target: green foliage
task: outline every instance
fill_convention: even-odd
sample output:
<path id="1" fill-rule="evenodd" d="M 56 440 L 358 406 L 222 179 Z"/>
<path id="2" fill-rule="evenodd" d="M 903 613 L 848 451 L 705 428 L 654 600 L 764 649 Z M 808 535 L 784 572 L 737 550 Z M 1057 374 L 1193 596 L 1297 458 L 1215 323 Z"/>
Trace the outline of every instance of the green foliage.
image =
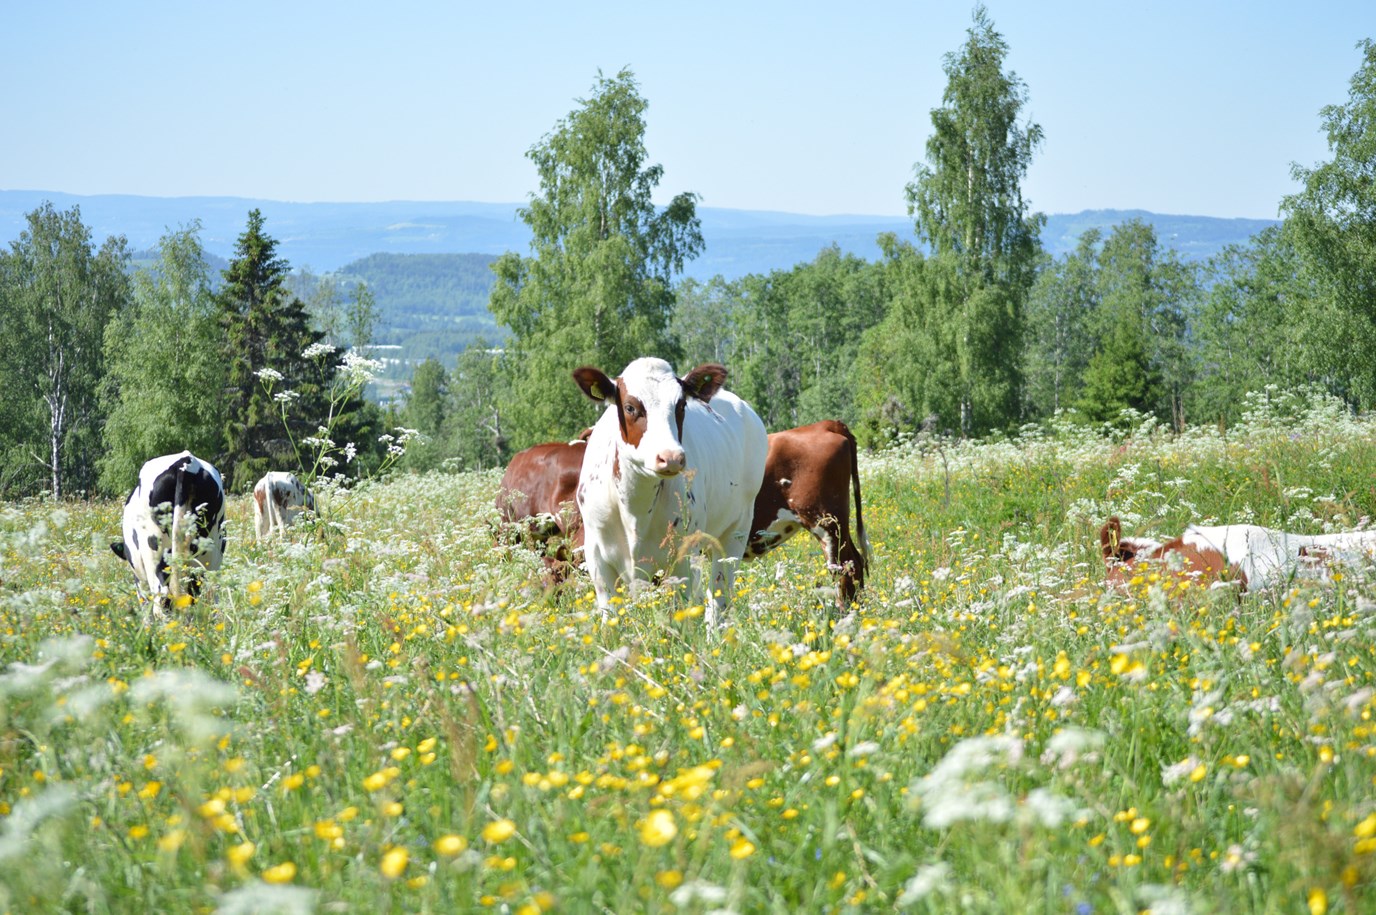
<path id="1" fill-rule="evenodd" d="M 429 358 L 417 365 L 412 376 L 409 393 L 403 411 L 403 425 L 419 431 L 426 440 L 409 448 L 404 463 L 408 469 L 425 470 L 434 468 L 445 455 L 443 435 L 449 428 L 450 393 L 448 373 L 437 359 Z"/>
<path id="2" fill-rule="evenodd" d="M 168 233 L 160 242 L 158 262 L 135 272 L 133 304 L 114 317 L 106 327 L 104 345 L 108 372 L 103 389 L 110 409 L 103 431 L 104 453 L 100 460 L 100 488 L 108 494 L 127 490 L 143 463 L 154 456 L 188 450 L 201 455 L 218 455 L 223 451 L 224 395 L 227 376 L 218 317 L 197 223 Z"/>
<path id="3" fill-rule="evenodd" d="M 0 258 L 0 401 L 0 455 L 8 466 L 0 475 L 0 492 L 31 493 L 45 485 L 54 497 L 95 487 L 97 460 L 101 453 L 100 429 L 106 416 L 98 393 L 105 370 L 103 340 L 106 324 L 129 300 L 129 281 L 124 271 L 128 256 L 123 238 L 110 237 L 97 252 L 77 207 L 60 213 L 49 203 L 27 215 L 27 228 Z"/>
<path id="4" fill-rule="evenodd" d="M 1352 343 L 1376 338 L 1376 236 L 1376 70 L 1376 43 L 1368 38 L 1357 45 L 1362 54 L 1362 64 L 1351 79 L 1347 103 L 1327 106 L 1320 113 L 1333 159 L 1311 169 L 1295 164 L 1291 176 L 1303 185 L 1302 191 L 1284 198 L 1281 205 L 1286 230 L 1303 262 L 1310 281 L 1318 288 L 1327 304 L 1319 318 L 1324 332 L 1317 340 L 1323 373 L 1342 379 L 1347 397 L 1364 406 L 1376 405 L 1376 348 Z"/>
<path id="5" fill-rule="evenodd" d="M 1097 250 L 1102 237 L 1098 230 L 1090 229 L 1081 236 L 1075 252 L 1044 265 L 1030 294 L 1027 311 L 1028 327 L 1026 365 L 1028 411 L 1031 416 L 1047 417 L 1071 405 L 1082 384 L 1082 378 L 1090 358 L 1093 320 L 1099 305 L 1099 295 L 1095 279 L 1097 271 Z"/>
<path id="6" fill-rule="evenodd" d="M 982 6 L 977 6 L 962 52 L 948 54 L 943 65 L 948 79 L 941 106 L 930 113 L 934 131 L 926 146 L 927 163 L 915 166 L 915 180 L 906 187 L 909 212 L 915 218 L 918 237 L 929 245 L 935 260 L 947 262 L 958 282 L 955 288 L 931 300 L 949 343 L 939 351 L 953 365 L 958 384 L 960 431 L 968 435 L 1003 426 L 1016 419 L 1021 405 L 1024 304 L 1035 275 L 1042 215 L 1030 213 L 1019 188 L 1043 135 L 1039 124 L 1021 125 L 1018 119 L 1029 97 L 1025 86 L 1015 74 L 1002 71 L 1008 48 Z"/>
<path id="7" fill-rule="evenodd" d="M 664 172 L 660 165 L 646 165 L 644 101 L 629 69 L 611 78 L 599 76 L 592 95 L 526 154 L 539 174 L 540 191 L 520 213 L 532 232 L 531 255 L 504 254 L 494 265 L 498 280 L 490 299 L 491 312 L 512 331 L 506 363 L 512 370 L 502 393 L 512 441 L 517 448 L 550 438 L 567 438 L 592 412 L 568 377 L 573 367 L 592 363 L 614 374 L 639 355 L 658 355 L 674 361 L 678 354 L 669 333 L 674 277 L 703 248 L 694 193 L 679 194 L 661 211 L 651 200 Z"/>
<path id="8" fill-rule="evenodd" d="M 879 240 L 885 254 L 882 288 L 888 303 L 883 319 L 863 335 L 854 365 L 853 382 L 862 419 L 857 433 L 868 445 L 884 444 L 900 434 L 910 434 L 920 429 L 958 430 L 963 410 L 958 365 L 953 356 L 958 346 L 954 327 L 947 319 L 955 299 L 964 293 L 948 260 L 924 258 L 911 244 L 886 235 Z"/>
<path id="9" fill-rule="evenodd" d="M 461 353 L 454 372 L 450 376 L 449 424 L 446 432 L 451 454 L 456 458 L 461 468 L 479 470 L 502 466 L 512 454 L 503 426 L 501 391 L 507 374 L 500 367 L 497 354 L 480 339 Z"/>
<path id="10" fill-rule="evenodd" d="M 1232 423 L 1239 419 L 1246 394 L 1274 384 L 1286 389 L 1320 381 L 1318 351 L 1328 345 L 1321 317 L 1321 295 L 1305 271 L 1288 233 L 1274 227 L 1259 234 L 1249 246 L 1231 246 L 1209 264 L 1205 295 L 1191 329 L 1198 342 L 1199 378 L 1195 384 L 1190 411 L 1196 419 Z"/>

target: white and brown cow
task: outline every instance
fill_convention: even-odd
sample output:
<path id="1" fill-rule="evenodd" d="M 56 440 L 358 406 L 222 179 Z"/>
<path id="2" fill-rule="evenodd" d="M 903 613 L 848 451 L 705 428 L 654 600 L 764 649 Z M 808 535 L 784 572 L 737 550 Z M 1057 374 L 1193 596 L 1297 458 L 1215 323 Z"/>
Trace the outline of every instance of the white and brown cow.
<path id="1" fill-rule="evenodd" d="M 315 511 L 316 506 L 313 494 L 297 476 L 289 472 L 272 471 L 265 474 L 255 485 L 253 495 L 256 536 L 260 540 L 275 532 L 281 533 L 305 510 Z"/>
<path id="2" fill-rule="evenodd" d="M 518 532 L 522 541 L 540 550 L 550 584 L 559 584 L 569 572 L 574 550 L 582 547 L 582 525 L 576 502 L 576 492 L 590 430 L 586 430 L 580 438 L 571 442 L 554 442 L 535 445 L 514 455 L 504 472 L 496 502 L 499 517 L 509 528 Z M 558 539 L 551 553 L 548 544 Z"/>
<path id="3" fill-rule="evenodd" d="M 1188 526 L 1182 535 L 1163 542 L 1150 539 L 1123 537 L 1120 519 L 1112 516 L 1100 531 L 1101 548 L 1107 567 L 1107 581 L 1115 586 L 1127 583 L 1143 563 L 1156 563 L 1168 573 L 1207 586 L 1219 581 L 1236 581 L 1242 590 L 1263 590 L 1292 580 L 1296 575 L 1322 575 L 1329 561 L 1353 562 L 1376 556 L 1376 530 L 1316 535 L 1295 534 L 1254 525 Z"/>
<path id="4" fill-rule="evenodd" d="M 185 451 L 148 460 L 140 471 L 138 482 L 124 505 L 122 525 L 123 540 L 112 543 L 112 551 L 131 565 L 142 594 L 150 594 L 156 609 L 162 610 L 181 596 L 197 597 L 201 586 L 200 569 L 215 571 L 220 567 L 225 549 L 224 522 L 224 491 L 221 475 L 213 465 Z"/>
<path id="5" fill-rule="evenodd" d="M 690 601 L 700 597 L 703 583 L 688 561 L 692 551 L 702 551 L 707 567 L 706 623 L 715 626 L 721 606 L 731 598 L 736 562 L 743 556 L 749 536 L 755 498 L 762 481 L 768 445 L 764 424 L 749 405 L 722 388 L 728 372 L 720 364 L 704 364 L 679 378 L 662 358 L 637 358 L 614 380 L 593 366 L 576 369 L 573 378 L 590 399 L 608 405 L 589 437 L 576 498 L 584 524 L 584 557 L 601 611 L 608 613 L 619 582 L 631 589 L 666 574 L 687 582 Z"/>
<path id="6" fill-rule="evenodd" d="M 806 528 L 823 546 L 829 567 L 838 578 L 838 601 L 842 609 L 852 603 L 863 585 L 871 552 L 864 528 L 856 440 L 844 422 L 828 420 L 768 435 L 769 450 L 762 485 L 755 502 L 753 522 L 745 559 L 760 557 Z M 853 494 L 855 506 L 855 538 L 851 536 L 850 503 Z"/>

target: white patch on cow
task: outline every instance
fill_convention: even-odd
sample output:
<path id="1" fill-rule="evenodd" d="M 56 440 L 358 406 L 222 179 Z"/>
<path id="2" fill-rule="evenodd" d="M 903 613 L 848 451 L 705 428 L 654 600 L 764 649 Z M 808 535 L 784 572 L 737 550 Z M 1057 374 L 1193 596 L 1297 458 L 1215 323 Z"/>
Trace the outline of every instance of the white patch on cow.
<path id="1" fill-rule="evenodd" d="M 1261 590 L 1289 581 L 1298 574 L 1322 574 L 1323 570 L 1314 563 L 1303 561 L 1302 551 L 1315 550 L 1324 554 L 1326 558 L 1349 562 L 1370 558 L 1376 550 L 1376 531 L 1348 532 L 1323 535 L 1301 535 L 1254 525 L 1192 526 L 1181 536 L 1183 542 L 1197 549 L 1211 549 L 1221 553 L 1227 563 L 1240 569 L 1246 576 L 1247 585 L 1250 590 Z"/>

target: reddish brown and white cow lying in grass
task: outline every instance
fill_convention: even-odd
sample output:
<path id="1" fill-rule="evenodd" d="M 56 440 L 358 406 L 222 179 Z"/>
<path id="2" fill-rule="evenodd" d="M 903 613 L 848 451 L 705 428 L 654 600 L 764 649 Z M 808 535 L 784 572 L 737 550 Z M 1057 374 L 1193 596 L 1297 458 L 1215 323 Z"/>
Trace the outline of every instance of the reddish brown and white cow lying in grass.
<path id="1" fill-rule="evenodd" d="M 501 480 L 496 506 L 501 521 L 518 532 L 523 542 L 541 552 L 549 584 L 559 584 L 570 571 L 574 550 L 582 548 L 582 525 L 576 502 L 576 492 L 590 428 L 573 442 L 554 442 L 535 445 L 513 456 Z M 557 540 L 551 553 L 548 544 Z"/>
<path id="2" fill-rule="evenodd" d="M 829 568 L 838 577 L 838 598 L 842 609 L 852 603 L 863 585 L 871 550 L 864 529 L 856 441 L 846 425 L 838 421 L 828 420 L 768 435 L 769 447 L 763 482 L 757 497 L 746 560 L 762 556 L 806 528 L 823 546 Z M 856 537 L 852 538 L 850 524 L 850 504 L 852 492 L 855 504 Z"/>
<path id="3" fill-rule="evenodd" d="M 1112 585 L 1124 585 L 1138 572 L 1140 563 L 1158 562 L 1171 573 L 1189 578 L 1204 587 L 1220 581 L 1236 581 L 1242 590 L 1262 590 L 1291 580 L 1298 574 L 1321 574 L 1329 561 L 1351 562 L 1371 558 L 1376 552 L 1376 530 L 1317 535 L 1300 535 L 1253 525 L 1189 526 L 1182 535 L 1167 541 L 1123 537 L 1119 518 L 1112 516 L 1100 531 L 1101 549 L 1107 565 L 1107 580 Z"/>

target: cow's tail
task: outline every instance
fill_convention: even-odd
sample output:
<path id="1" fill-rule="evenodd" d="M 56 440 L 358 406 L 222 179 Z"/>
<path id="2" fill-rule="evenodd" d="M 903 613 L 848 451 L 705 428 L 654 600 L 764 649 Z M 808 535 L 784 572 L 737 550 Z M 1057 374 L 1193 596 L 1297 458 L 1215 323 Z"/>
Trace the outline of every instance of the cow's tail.
<path id="1" fill-rule="evenodd" d="M 856 528 L 857 539 L 860 549 L 862 567 L 860 571 L 862 580 L 868 570 L 868 566 L 871 560 L 871 548 L 864 528 L 860 479 L 858 469 L 858 446 L 855 438 L 848 428 L 843 426 L 851 461 L 851 475 L 852 489 L 855 506 Z"/>
<path id="2" fill-rule="evenodd" d="M 168 589 L 168 596 L 174 600 L 184 593 L 181 578 L 188 556 L 185 531 L 184 482 L 186 463 L 177 468 L 174 500 L 172 506 L 171 540 L 172 556 L 169 572 Z"/>

